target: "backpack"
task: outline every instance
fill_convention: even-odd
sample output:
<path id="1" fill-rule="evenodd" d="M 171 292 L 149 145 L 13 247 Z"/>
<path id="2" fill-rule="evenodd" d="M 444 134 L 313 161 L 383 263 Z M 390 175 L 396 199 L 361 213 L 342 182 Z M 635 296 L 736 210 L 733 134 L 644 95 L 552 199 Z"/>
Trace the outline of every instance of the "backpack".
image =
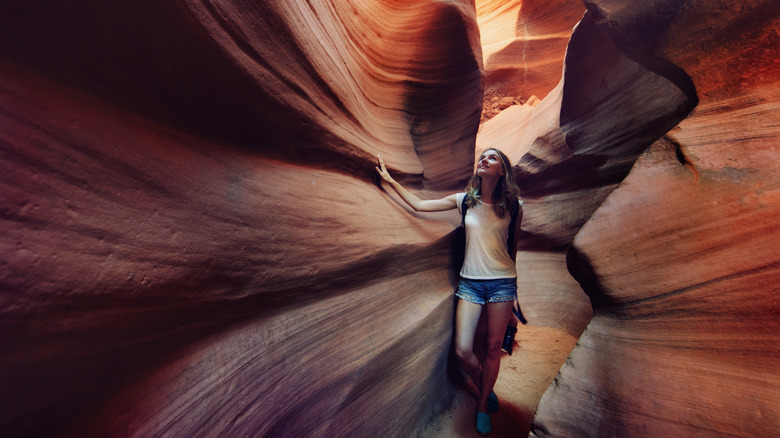
<path id="1" fill-rule="evenodd" d="M 520 208 L 517 203 L 512 203 L 509 208 L 511 218 L 509 226 L 507 241 L 507 249 L 512 260 L 516 262 L 516 248 L 514 245 L 514 240 L 515 230 Z M 463 234 L 463 244 L 465 249 L 465 218 L 468 207 L 467 201 L 471 196 L 467 193 L 463 198 L 461 205 L 461 209 L 462 219 L 461 226 Z M 527 324 L 527 321 L 524 317 L 519 307 L 517 300 L 516 299 L 513 308 L 513 312 L 516 318 L 523 324 Z"/>

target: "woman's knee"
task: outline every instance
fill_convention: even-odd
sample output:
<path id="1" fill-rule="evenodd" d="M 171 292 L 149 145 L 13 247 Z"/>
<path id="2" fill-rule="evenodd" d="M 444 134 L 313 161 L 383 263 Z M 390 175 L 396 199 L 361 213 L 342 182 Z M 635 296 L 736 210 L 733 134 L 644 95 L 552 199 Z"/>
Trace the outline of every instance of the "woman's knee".
<path id="1" fill-rule="evenodd" d="M 462 362 L 468 362 L 474 354 L 471 346 L 465 346 L 455 345 L 455 354 L 458 359 Z"/>
<path id="2" fill-rule="evenodd" d="M 491 339 L 486 342 L 485 352 L 487 356 L 492 357 L 500 357 L 502 344 L 503 339 L 495 340 Z"/>

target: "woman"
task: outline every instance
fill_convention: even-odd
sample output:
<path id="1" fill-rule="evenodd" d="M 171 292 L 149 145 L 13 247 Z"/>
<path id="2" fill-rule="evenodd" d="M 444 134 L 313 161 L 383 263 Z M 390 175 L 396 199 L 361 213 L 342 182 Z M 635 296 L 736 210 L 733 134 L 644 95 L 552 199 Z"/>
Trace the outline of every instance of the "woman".
<path id="1" fill-rule="evenodd" d="M 477 404 L 476 429 L 482 435 L 487 435 L 493 427 L 488 412 L 498 410 L 498 400 L 492 391 L 499 371 L 502 341 L 517 293 L 516 268 L 510 253 L 516 246 L 516 242 L 510 242 L 512 248 L 507 248 L 507 240 L 511 218 L 510 210 L 515 208 L 519 210 L 513 235 L 518 237 L 522 215 L 522 201 L 518 199 L 519 189 L 515 182 L 508 158 L 499 150 L 492 148 L 481 154 L 474 174 L 468 182 L 465 193 L 459 193 L 435 200 L 423 200 L 411 193 L 394 180 L 387 171 L 382 157 L 378 155 L 379 165 L 376 169 L 380 175 L 414 211 L 442 211 L 460 208 L 465 196 L 467 208 L 464 222 L 466 229 L 466 244 L 465 257 L 456 294 L 458 298 L 455 322 L 455 350 L 461 366 L 480 388 Z M 473 351 L 475 332 L 484 305 L 486 312 L 486 354 L 482 362 Z"/>

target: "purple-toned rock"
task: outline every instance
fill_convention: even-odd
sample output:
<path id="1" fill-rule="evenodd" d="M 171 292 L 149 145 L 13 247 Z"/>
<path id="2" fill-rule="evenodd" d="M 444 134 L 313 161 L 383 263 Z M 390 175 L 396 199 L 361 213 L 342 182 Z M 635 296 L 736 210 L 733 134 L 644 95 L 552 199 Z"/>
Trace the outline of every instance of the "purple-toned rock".
<path id="1" fill-rule="evenodd" d="M 474 139 L 479 123 L 483 79 L 474 6 L 467 2 L 141 2 L 50 2 L 6 1 L 0 8 L 0 111 L 2 218 L 0 289 L 0 436 L 407 436 L 450 399 L 454 389 L 446 374 L 451 328 L 453 275 L 448 268 L 453 215 L 414 215 L 375 184 L 375 153 L 382 153 L 395 174 L 426 197 L 458 189 L 472 169 Z"/>
<path id="2" fill-rule="evenodd" d="M 589 14 L 620 51 L 669 79 L 687 93 L 694 89 L 700 101 L 692 114 L 643 154 L 623 183 L 610 195 L 578 233 L 569 256 L 569 266 L 593 302 L 594 317 L 557 380 L 541 401 L 535 422 L 535 436 L 770 436 L 778 430 L 780 387 L 777 362 L 780 306 L 776 298 L 780 281 L 780 236 L 778 229 L 780 190 L 777 115 L 780 108 L 779 73 L 774 62 L 777 45 L 778 14 L 769 2 L 698 2 L 636 7 L 617 2 L 588 2 Z M 607 126 L 618 135 L 630 135 L 621 124 Z M 641 104 L 659 97 L 650 92 Z"/>

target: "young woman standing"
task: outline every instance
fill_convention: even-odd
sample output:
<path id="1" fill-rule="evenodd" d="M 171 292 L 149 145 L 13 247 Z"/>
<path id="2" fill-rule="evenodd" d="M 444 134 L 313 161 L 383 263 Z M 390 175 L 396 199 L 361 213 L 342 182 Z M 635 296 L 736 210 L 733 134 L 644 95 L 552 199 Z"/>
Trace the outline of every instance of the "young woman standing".
<path id="1" fill-rule="evenodd" d="M 437 200 L 422 200 L 407 190 L 394 180 L 387 171 L 382 157 L 378 155 L 379 165 L 376 169 L 380 175 L 413 210 L 427 212 L 460 209 L 464 199 L 467 206 L 465 218 L 466 238 L 465 257 L 456 294 L 458 298 L 455 321 L 455 350 L 461 366 L 479 388 L 479 396 L 477 402 L 476 429 L 482 435 L 488 435 L 493 428 L 488 412 L 498 410 L 498 401 L 493 390 L 499 371 L 502 341 L 517 294 L 517 276 L 514 259 L 509 254 L 516 249 L 516 241 L 507 242 L 511 220 L 510 210 L 517 208 L 518 214 L 513 235 L 518 237 L 522 216 L 522 204 L 508 158 L 499 150 L 492 148 L 482 153 L 478 161 L 474 175 L 470 179 L 464 193 L 457 193 Z M 486 354 L 481 362 L 473 350 L 475 332 L 484 305 L 486 312 Z"/>

